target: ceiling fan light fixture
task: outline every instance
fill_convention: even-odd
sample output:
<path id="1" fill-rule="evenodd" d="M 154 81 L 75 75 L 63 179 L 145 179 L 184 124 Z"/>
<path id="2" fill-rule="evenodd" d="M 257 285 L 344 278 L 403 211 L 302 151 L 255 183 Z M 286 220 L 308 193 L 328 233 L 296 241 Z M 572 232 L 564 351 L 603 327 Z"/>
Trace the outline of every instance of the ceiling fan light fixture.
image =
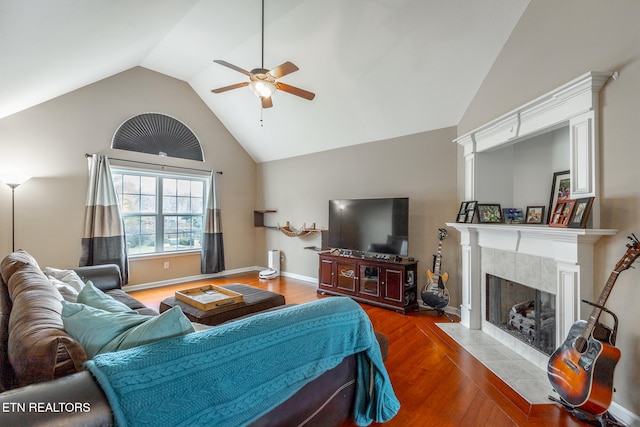
<path id="1" fill-rule="evenodd" d="M 250 82 L 248 86 L 253 93 L 258 97 L 262 99 L 263 98 L 269 98 L 276 90 L 276 85 L 268 81 L 259 80 L 255 80 Z"/>

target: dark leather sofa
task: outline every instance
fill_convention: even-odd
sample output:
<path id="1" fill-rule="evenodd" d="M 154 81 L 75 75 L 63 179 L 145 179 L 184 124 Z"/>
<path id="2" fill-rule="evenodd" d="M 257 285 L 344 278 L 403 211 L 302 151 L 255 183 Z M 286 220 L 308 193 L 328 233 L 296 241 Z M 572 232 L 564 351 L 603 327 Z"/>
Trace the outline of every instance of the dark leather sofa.
<path id="1" fill-rule="evenodd" d="M 81 346 L 65 333 L 60 316 L 60 294 L 49 282 L 31 256 L 22 250 L 5 257 L 0 266 L 0 389 L 0 425 L 58 426 L 103 426 L 114 425 L 111 409 L 103 391 L 90 373 L 81 367 L 87 356 Z M 291 425 L 339 425 L 351 417 L 356 378 L 356 363 L 353 355 L 345 358 L 342 363 L 305 386 L 290 398 L 252 424 L 258 426 Z M 82 280 L 91 280 L 95 286 L 140 312 L 147 314 L 155 313 L 121 290 L 120 274 L 116 265 L 75 268 Z M 386 358 L 387 347 L 386 338 L 378 334 L 383 357 Z"/>

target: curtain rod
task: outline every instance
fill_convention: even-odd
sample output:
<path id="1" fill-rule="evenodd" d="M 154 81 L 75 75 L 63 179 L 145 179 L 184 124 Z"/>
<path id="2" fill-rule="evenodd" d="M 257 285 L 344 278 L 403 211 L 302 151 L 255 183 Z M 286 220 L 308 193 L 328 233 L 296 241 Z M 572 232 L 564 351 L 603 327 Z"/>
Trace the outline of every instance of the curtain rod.
<path id="1" fill-rule="evenodd" d="M 156 163 L 139 161 L 133 160 L 124 159 L 108 157 L 109 159 L 114 160 L 142 164 L 164 167 L 176 168 L 177 169 L 197 171 L 206 172 L 213 172 L 211 170 L 194 168 L 168 165 Z M 85 157 L 90 157 L 93 155 L 85 152 Z M 222 175 L 224 173 L 221 171 L 213 171 L 218 174 Z"/>

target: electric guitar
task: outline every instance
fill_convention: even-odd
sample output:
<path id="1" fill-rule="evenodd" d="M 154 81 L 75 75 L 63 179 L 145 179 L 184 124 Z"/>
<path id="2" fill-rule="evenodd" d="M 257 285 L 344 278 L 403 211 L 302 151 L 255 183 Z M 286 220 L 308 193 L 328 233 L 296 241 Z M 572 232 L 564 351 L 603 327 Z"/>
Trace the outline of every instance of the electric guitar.
<path id="1" fill-rule="evenodd" d="M 602 311 L 609 312 L 604 305 L 620 273 L 630 267 L 640 254 L 640 243 L 633 233 L 625 254 L 616 265 L 605 286 L 598 301 L 591 314 L 587 321 L 581 320 L 573 324 L 564 343 L 552 354 L 548 363 L 548 377 L 553 387 L 562 399 L 562 404 L 595 415 L 600 415 L 606 412 L 612 400 L 614 369 L 621 355 L 620 350 L 615 347 L 615 332 L 597 322 Z"/>
<path id="2" fill-rule="evenodd" d="M 439 237 L 438 250 L 435 259 L 434 271 L 428 270 L 426 274 L 427 276 L 427 283 L 421 293 L 421 298 L 426 305 L 440 311 L 449 305 L 450 299 L 449 291 L 447 289 L 445 285 L 448 279 L 448 273 L 440 273 L 441 260 L 442 256 L 441 252 L 442 248 L 442 242 L 447 235 L 447 231 L 442 228 L 439 231 Z"/>

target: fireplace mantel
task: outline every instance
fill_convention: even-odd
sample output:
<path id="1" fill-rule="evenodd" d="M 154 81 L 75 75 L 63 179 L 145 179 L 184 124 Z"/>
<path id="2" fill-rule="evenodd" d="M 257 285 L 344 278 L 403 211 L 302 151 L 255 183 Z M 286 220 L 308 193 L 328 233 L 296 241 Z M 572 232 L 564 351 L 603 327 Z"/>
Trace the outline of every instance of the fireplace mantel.
<path id="1" fill-rule="evenodd" d="M 543 225 L 459 223 L 446 223 L 460 232 L 462 263 L 462 302 L 460 308 L 461 324 L 471 329 L 480 329 L 508 345 L 515 346 L 510 337 L 505 337 L 485 320 L 486 274 L 492 274 L 527 285 L 537 285 L 556 296 L 556 342 L 562 342 L 573 323 L 588 313 L 587 307 L 582 307 L 581 299 L 593 300 L 593 246 L 601 237 L 616 235 L 617 229 L 588 229 L 556 228 Z M 542 367 L 546 362 L 540 352 L 532 351 L 525 357 Z"/>
<path id="2" fill-rule="evenodd" d="M 561 228 L 550 227 L 546 225 L 459 223 L 447 223 L 446 225 L 454 228 L 461 232 L 462 245 L 471 244 L 471 239 L 475 240 L 478 246 L 486 246 L 498 249 L 553 259 L 569 263 L 578 263 L 578 248 L 584 245 L 592 245 L 603 236 L 615 235 L 618 231 L 614 229 L 595 229 Z"/>

